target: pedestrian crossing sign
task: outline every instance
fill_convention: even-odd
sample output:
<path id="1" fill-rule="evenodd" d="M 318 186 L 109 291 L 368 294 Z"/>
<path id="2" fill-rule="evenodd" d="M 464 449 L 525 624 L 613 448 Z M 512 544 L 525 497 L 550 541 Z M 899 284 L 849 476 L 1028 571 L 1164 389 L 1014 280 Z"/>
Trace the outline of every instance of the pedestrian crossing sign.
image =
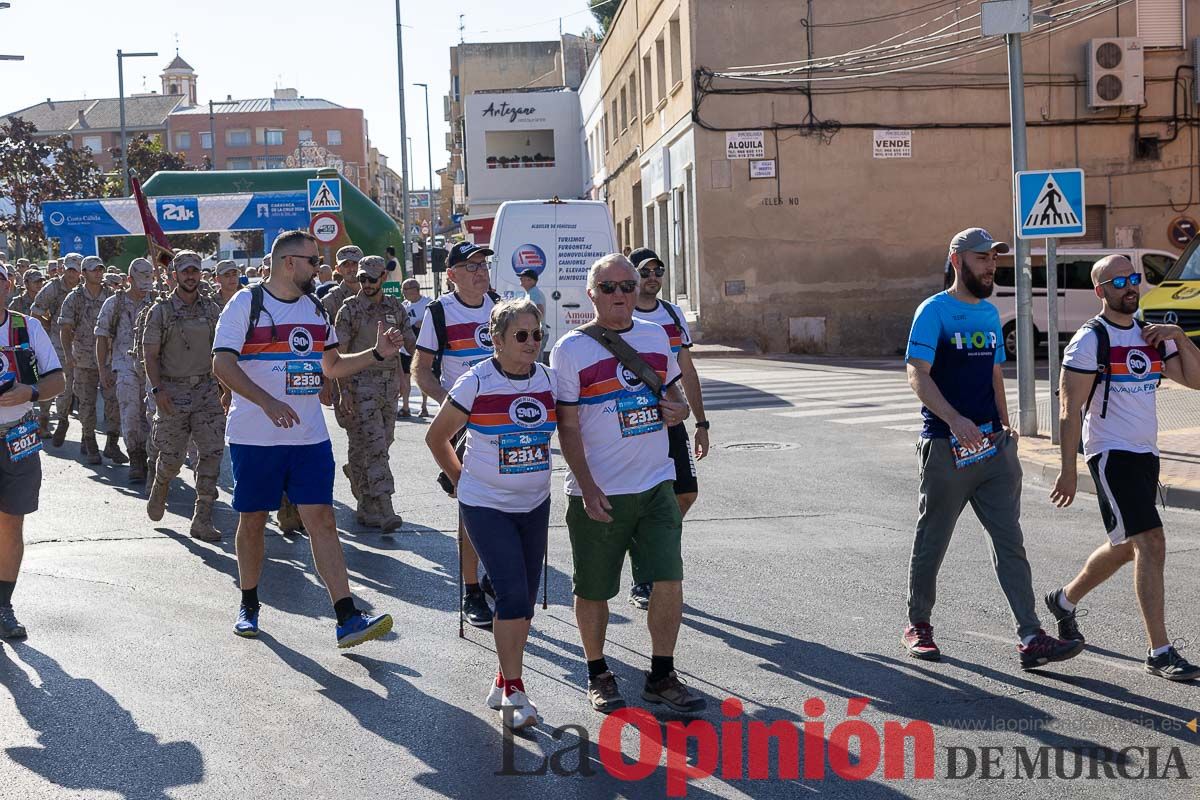
<path id="1" fill-rule="evenodd" d="M 1083 236 L 1086 231 L 1084 189 L 1084 172 L 1080 169 L 1060 169 L 1054 170 L 1016 172 L 1017 237 L 1022 239 L 1037 238 L 1058 238 Z"/>
<path id="2" fill-rule="evenodd" d="M 329 212 L 340 212 L 342 208 L 342 188 L 340 178 L 318 178 L 307 180 L 308 198 L 308 206 L 310 213 Z"/>

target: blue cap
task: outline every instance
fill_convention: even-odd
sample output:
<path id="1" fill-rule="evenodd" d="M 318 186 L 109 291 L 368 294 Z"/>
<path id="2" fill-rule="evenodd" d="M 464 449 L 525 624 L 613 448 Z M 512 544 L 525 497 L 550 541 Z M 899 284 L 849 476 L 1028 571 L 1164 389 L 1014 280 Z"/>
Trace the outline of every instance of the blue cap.
<path id="1" fill-rule="evenodd" d="M 448 267 L 453 267 L 459 263 L 468 261 L 475 253 L 482 253 L 487 256 L 494 256 L 494 251 L 488 248 L 476 245 L 470 242 L 465 241 L 457 244 L 451 248 L 448 260 Z"/>

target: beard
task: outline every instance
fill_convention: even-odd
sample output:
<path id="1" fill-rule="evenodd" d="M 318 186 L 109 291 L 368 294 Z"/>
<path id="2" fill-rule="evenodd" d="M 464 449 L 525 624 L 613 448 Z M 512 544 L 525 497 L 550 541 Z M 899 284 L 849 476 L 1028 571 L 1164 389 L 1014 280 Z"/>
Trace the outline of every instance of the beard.
<path id="1" fill-rule="evenodd" d="M 1115 312 L 1123 314 L 1132 314 L 1137 311 L 1140 301 L 1140 294 L 1136 293 L 1124 293 L 1114 302 L 1110 302 L 1109 305 Z"/>
<path id="2" fill-rule="evenodd" d="M 309 294 L 315 291 L 315 275 L 308 278 L 308 279 L 302 282 L 294 279 L 294 282 L 298 290 L 302 293 Z"/>
<path id="3" fill-rule="evenodd" d="M 980 299 L 985 299 L 991 296 L 994 290 L 994 280 L 990 281 L 986 281 L 980 276 L 975 275 L 971 270 L 965 266 L 961 271 L 962 280 L 965 287 L 972 295 Z"/>

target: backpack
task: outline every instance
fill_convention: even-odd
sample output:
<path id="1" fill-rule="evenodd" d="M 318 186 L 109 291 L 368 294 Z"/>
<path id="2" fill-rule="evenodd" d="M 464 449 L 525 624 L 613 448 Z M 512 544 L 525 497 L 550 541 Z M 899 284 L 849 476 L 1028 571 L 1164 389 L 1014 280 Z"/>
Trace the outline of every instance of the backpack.
<path id="1" fill-rule="evenodd" d="M 144 365 L 144 360 L 143 337 L 146 324 L 151 311 L 158 301 L 158 299 L 153 302 L 145 304 L 139 312 L 135 320 L 132 338 L 133 344 L 128 353 L 134 360 L 135 364 Z"/>
<path id="2" fill-rule="evenodd" d="M 670 317 L 680 334 L 681 340 L 686 330 L 673 304 L 663 301 L 659 301 Z"/>
<path id="3" fill-rule="evenodd" d="M 1097 316 L 1085 323 L 1084 328 L 1093 332 L 1097 340 L 1097 373 L 1086 403 L 1084 407 L 1085 411 L 1090 408 L 1093 399 L 1102 381 L 1104 386 L 1103 391 L 1100 418 L 1106 418 L 1111 384 L 1111 351 L 1110 338 L 1105 324 L 1101 321 L 1101 317 Z M 1164 345 L 1160 344 L 1157 348 L 1161 360 L 1165 360 L 1166 354 Z M 1147 324 L 1141 320 L 1135 318 L 1135 322 L 1139 328 L 1144 328 Z"/>
<path id="4" fill-rule="evenodd" d="M 246 336 L 247 341 L 253 332 L 264 309 L 265 297 L 265 289 L 260 282 L 250 287 L 251 297 L 251 305 Z M 313 303 L 322 319 L 330 326 L 332 323 L 326 310 L 319 299 L 314 294 L 304 294 Z"/>
<path id="5" fill-rule="evenodd" d="M 433 359 L 432 370 L 434 377 L 440 380 L 441 376 L 443 355 L 448 345 L 445 310 L 440 298 L 431 301 L 427 307 L 431 317 L 437 341 L 438 349 Z M 502 301 L 501 295 L 490 289 L 485 293 L 495 304 Z"/>

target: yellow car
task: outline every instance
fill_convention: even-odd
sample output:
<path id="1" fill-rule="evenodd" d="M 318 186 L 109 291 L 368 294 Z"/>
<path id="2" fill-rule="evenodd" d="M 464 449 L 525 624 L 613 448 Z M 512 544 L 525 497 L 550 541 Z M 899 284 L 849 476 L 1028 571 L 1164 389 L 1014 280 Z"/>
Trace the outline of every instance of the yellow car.
<path id="1" fill-rule="evenodd" d="M 1200 236 L 1191 242 L 1157 287 L 1141 297 L 1140 317 L 1148 323 L 1164 323 L 1178 325 L 1194 340 L 1200 345 Z"/>

